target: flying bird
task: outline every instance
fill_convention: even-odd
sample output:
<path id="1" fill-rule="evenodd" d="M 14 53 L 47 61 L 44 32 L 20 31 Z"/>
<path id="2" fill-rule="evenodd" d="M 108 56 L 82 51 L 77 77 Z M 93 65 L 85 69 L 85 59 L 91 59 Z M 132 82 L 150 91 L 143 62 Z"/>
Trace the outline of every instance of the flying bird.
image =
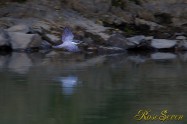
<path id="1" fill-rule="evenodd" d="M 70 52 L 76 52 L 80 51 L 77 45 L 78 44 L 81 42 L 78 40 L 74 40 L 74 36 L 71 30 L 67 27 L 66 28 L 65 26 L 64 31 L 62 35 L 62 44 L 54 46 L 51 47 L 59 49 L 60 48 L 61 48 L 66 50 Z"/>

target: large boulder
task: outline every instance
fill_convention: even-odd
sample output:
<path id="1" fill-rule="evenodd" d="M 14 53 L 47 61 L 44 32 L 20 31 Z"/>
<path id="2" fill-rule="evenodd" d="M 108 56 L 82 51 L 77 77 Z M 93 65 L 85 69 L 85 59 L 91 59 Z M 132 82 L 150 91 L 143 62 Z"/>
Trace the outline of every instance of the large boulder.
<path id="1" fill-rule="evenodd" d="M 135 24 L 138 25 L 148 25 L 150 29 L 151 30 L 155 30 L 163 27 L 163 26 L 151 21 L 147 21 L 143 19 L 137 18 L 135 18 Z"/>
<path id="2" fill-rule="evenodd" d="M 151 42 L 151 47 L 155 48 L 156 49 L 169 49 L 175 47 L 177 45 L 177 41 L 175 40 L 160 39 L 159 39 L 153 39 Z"/>
<path id="3" fill-rule="evenodd" d="M 29 26 L 21 24 L 20 25 L 16 25 L 11 27 L 6 30 L 9 32 L 17 32 L 24 33 L 28 33 L 30 30 Z"/>
<path id="4" fill-rule="evenodd" d="M 16 32 L 9 32 L 9 35 L 11 39 L 11 45 L 12 49 L 22 49 L 33 48 L 40 47 L 41 43 L 42 45 L 42 40 L 40 36 L 37 34 L 28 34 Z"/>
<path id="5" fill-rule="evenodd" d="M 0 30 L 0 47 L 6 46 L 10 47 L 11 43 L 10 45 L 10 38 L 8 34 L 5 30 L 1 29 Z"/>
<path id="6" fill-rule="evenodd" d="M 140 43 L 145 42 L 146 37 L 143 35 L 139 35 L 135 36 L 127 38 L 127 40 L 128 40 L 133 43 L 137 45 L 142 44 Z"/>
<path id="7" fill-rule="evenodd" d="M 119 34 L 114 34 L 116 35 L 112 35 L 109 39 L 107 43 L 111 46 L 115 47 L 124 48 L 122 49 L 127 49 L 132 48 L 136 46 L 136 43 L 132 42 L 131 42 L 124 37 L 123 35 Z"/>
<path id="8" fill-rule="evenodd" d="M 61 39 L 57 36 L 52 34 L 46 34 L 45 36 L 46 40 L 53 44 L 57 45 L 58 43 L 58 45 L 62 43 Z"/>

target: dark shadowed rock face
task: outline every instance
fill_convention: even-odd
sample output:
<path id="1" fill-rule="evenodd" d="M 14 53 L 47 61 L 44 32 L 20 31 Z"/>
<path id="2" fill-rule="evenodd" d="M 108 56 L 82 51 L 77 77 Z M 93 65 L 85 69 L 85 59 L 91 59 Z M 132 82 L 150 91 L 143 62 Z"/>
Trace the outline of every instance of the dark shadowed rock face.
<path id="1" fill-rule="evenodd" d="M 127 49 L 135 47 L 137 45 L 135 43 L 131 42 L 124 37 L 123 35 L 117 34 L 112 36 L 111 36 L 108 41 L 108 44 L 111 46 L 117 47 L 125 49 Z"/>
<path id="2" fill-rule="evenodd" d="M 149 11 L 153 13 L 155 18 L 155 22 L 157 22 L 161 24 L 171 24 L 176 26 L 180 26 L 181 25 L 186 24 L 187 20 L 186 16 L 187 14 L 187 7 L 186 9 L 187 1 L 185 0 L 161 0 L 163 1 L 157 0 L 150 0 L 142 3 L 142 7 Z"/>

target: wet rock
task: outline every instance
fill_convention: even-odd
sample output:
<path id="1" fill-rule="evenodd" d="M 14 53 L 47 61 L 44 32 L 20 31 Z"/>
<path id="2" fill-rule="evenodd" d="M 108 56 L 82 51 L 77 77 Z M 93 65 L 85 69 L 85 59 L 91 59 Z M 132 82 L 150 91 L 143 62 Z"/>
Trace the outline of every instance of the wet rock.
<path id="1" fill-rule="evenodd" d="M 127 49 L 135 47 L 137 45 L 133 42 L 129 42 L 129 40 L 127 40 L 124 36 L 119 34 L 114 34 L 116 35 L 111 36 L 108 41 L 107 43 L 111 46 L 115 47 L 124 48 L 122 49 Z"/>
<path id="2" fill-rule="evenodd" d="M 100 46 L 98 47 L 98 51 L 100 54 L 104 53 L 102 54 L 109 53 L 114 53 L 125 52 L 125 49 L 124 49 L 117 47 L 108 47 Z"/>
<path id="3" fill-rule="evenodd" d="M 142 44 L 140 43 L 145 42 L 145 38 L 147 38 L 143 35 L 140 35 L 136 36 L 128 38 L 126 39 L 133 43 L 137 45 Z"/>
<path id="4" fill-rule="evenodd" d="M 21 25 L 16 25 L 11 27 L 6 30 L 9 32 L 15 32 L 26 33 L 30 32 L 30 28 L 26 25 L 19 24 Z"/>
<path id="5" fill-rule="evenodd" d="M 34 32 L 43 33 L 42 31 L 44 30 L 49 31 L 50 31 L 51 27 L 49 24 L 43 21 L 39 21 L 35 23 L 32 25 L 32 28 Z"/>
<path id="6" fill-rule="evenodd" d="M 145 37 L 146 42 L 147 41 L 149 41 L 153 40 L 154 37 L 152 36 L 149 36 Z"/>
<path id="7" fill-rule="evenodd" d="M 88 19 L 82 16 L 74 11 L 70 11 L 64 10 L 62 14 L 64 23 L 68 24 L 66 25 L 71 25 L 71 27 L 75 27 L 77 26 L 83 28 L 86 34 L 87 35 L 96 41 L 101 42 L 99 43 L 107 41 L 110 37 L 111 35 L 108 33 L 107 32 L 108 28 L 109 29 L 111 28 L 105 27 L 103 26 L 95 23 L 95 21 L 91 20 Z"/>
<path id="8" fill-rule="evenodd" d="M 51 44 L 44 40 L 44 42 L 43 40 L 40 46 L 40 49 L 51 49 L 52 48 Z"/>
<path id="9" fill-rule="evenodd" d="M 92 53 L 96 53 L 98 50 L 98 48 L 93 46 L 89 47 L 86 49 L 86 52 L 91 54 Z"/>
<path id="10" fill-rule="evenodd" d="M 59 45 L 59 43 L 60 45 L 62 41 L 61 40 L 59 37 L 52 34 L 47 34 L 45 35 L 48 40 L 48 41 L 53 42 L 53 44 Z"/>
<path id="11" fill-rule="evenodd" d="M 158 53 L 151 54 L 151 59 L 156 60 L 168 60 L 175 59 L 177 56 L 175 54 L 171 53 L 167 53 L 157 52 Z"/>
<path id="12" fill-rule="evenodd" d="M 173 34 L 176 36 L 182 36 L 186 34 L 183 32 L 177 32 Z"/>
<path id="13" fill-rule="evenodd" d="M 83 38 L 83 40 L 81 41 L 83 41 L 88 45 L 94 44 L 94 40 L 92 38 L 88 37 L 89 38 Z"/>
<path id="14" fill-rule="evenodd" d="M 156 23 L 155 22 L 147 21 L 143 19 L 136 18 L 135 20 L 135 24 L 138 25 L 148 25 L 150 28 L 150 30 L 155 30 L 163 27 L 163 26 Z"/>
<path id="15" fill-rule="evenodd" d="M 9 35 L 11 39 L 11 45 L 12 49 L 24 49 L 38 47 L 42 44 L 42 41 L 40 36 L 36 34 L 27 34 L 15 32 L 9 32 Z"/>
<path id="16" fill-rule="evenodd" d="M 186 40 L 186 37 L 184 36 L 177 36 L 176 39 L 179 40 Z"/>
<path id="17" fill-rule="evenodd" d="M 179 41 L 178 46 L 179 46 L 179 50 L 187 50 L 187 40 L 181 40 L 183 41 Z"/>
<path id="18" fill-rule="evenodd" d="M 0 30 L 0 47 L 6 46 L 10 47 L 11 43 L 10 45 L 10 38 L 8 34 L 5 30 L 1 29 Z"/>
<path id="19" fill-rule="evenodd" d="M 151 47 L 158 49 L 167 49 L 175 47 L 177 45 L 177 41 L 175 40 L 160 39 L 153 39 L 151 42 Z"/>

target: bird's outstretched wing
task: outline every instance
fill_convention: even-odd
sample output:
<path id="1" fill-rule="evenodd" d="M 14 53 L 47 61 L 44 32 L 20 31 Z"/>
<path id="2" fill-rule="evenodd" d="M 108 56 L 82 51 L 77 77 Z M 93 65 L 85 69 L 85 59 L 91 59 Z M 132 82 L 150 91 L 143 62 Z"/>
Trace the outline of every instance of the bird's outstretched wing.
<path id="1" fill-rule="evenodd" d="M 72 42 L 66 42 L 64 43 L 60 44 L 62 45 L 53 46 L 53 48 L 60 49 L 58 48 L 62 48 L 70 52 L 79 52 L 80 51 L 77 45 Z"/>
<path id="2" fill-rule="evenodd" d="M 66 27 L 65 26 L 64 31 L 62 35 L 62 41 L 63 43 L 68 42 L 72 42 L 74 37 L 73 33 L 71 32 L 70 28 Z"/>

